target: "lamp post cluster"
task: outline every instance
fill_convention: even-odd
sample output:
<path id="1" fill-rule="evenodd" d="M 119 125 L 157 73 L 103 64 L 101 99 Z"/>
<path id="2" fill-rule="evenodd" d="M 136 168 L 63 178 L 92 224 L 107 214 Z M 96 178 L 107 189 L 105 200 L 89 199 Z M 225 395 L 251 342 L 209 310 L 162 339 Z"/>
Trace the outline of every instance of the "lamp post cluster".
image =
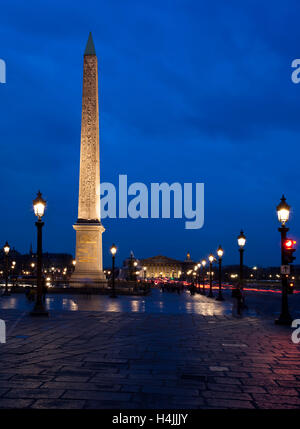
<path id="1" fill-rule="evenodd" d="M 218 294 L 215 300 L 221 301 L 225 301 L 222 292 L 222 263 L 224 251 L 220 244 L 216 252 L 218 257 L 217 259 L 212 253 L 208 255 L 209 271 L 207 274 L 209 275 L 209 291 L 207 297 L 212 298 L 214 297 L 213 292 L 213 263 L 217 261 L 218 263 Z M 244 247 L 246 243 L 246 238 L 243 231 L 241 231 L 237 239 L 238 243 L 240 256 L 240 260 L 239 288 L 242 289 L 243 287 L 243 263 Z M 196 265 L 194 269 L 196 271 L 198 271 L 198 282 L 201 290 L 200 273 L 200 269 L 202 266 L 202 279 L 203 285 L 201 293 L 205 296 L 205 282 L 206 276 L 205 269 L 207 262 L 204 258 L 203 260 Z"/>
<path id="2" fill-rule="evenodd" d="M 206 296 L 205 289 L 205 283 L 206 275 L 205 268 L 207 263 L 206 259 L 202 259 L 195 267 L 195 271 L 198 271 L 198 282 L 200 286 L 200 293 Z M 222 259 L 224 252 L 220 245 L 217 250 L 219 269 L 219 288 L 218 295 L 215 300 L 223 301 L 224 299 L 222 293 Z M 215 256 L 211 253 L 208 257 L 209 267 L 209 292 L 207 296 L 210 298 L 214 298 L 213 291 L 213 264 L 216 260 Z M 202 292 L 201 289 L 201 276 L 202 278 Z M 200 268 L 202 269 L 200 273 Z"/>
<path id="3" fill-rule="evenodd" d="M 290 265 L 295 258 L 292 253 L 296 250 L 293 246 L 296 242 L 294 240 L 287 238 L 287 233 L 290 229 L 285 225 L 289 220 L 291 207 L 287 204 L 286 199 L 283 194 L 279 205 L 276 207 L 277 212 L 277 216 L 281 226 L 278 229 L 281 235 L 281 279 L 282 283 L 281 304 L 281 312 L 279 318 L 275 320 L 275 324 L 286 325 L 290 326 L 293 320 L 290 314 L 288 304 L 289 279 L 290 271 Z M 237 239 L 240 257 L 239 272 L 239 280 L 237 288 L 242 292 L 244 285 L 244 254 L 246 241 L 246 237 L 242 229 Z M 221 246 L 217 250 L 219 270 L 219 290 L 216 300 L 221 301 L 225 300 L 222 294 L 222 260 L 224 252 Z M 203 288 L 201 293 L 205 296 L 205 268 L 207 261 L 204 259 L 196 265 L 194 269 L 199 272 L 197 278 L 201 290 L 200 277 L 200 269 L 202 266 L 202 274 Z M 213 254 L 208 255 L 209 267 L 209 292 L 207 296 L 211 298 L 213 297 L 212 284 L 212 279 L 213 275 L 212 268 L 213 263 L 216 259 Z M 256 266 L 252 268 L 257 274 L 257 268 Z M 245 308 L 245 302 L 243 296 L 243 305 Z"/>
<path id="4" fill-rule="evenodd" d="M 30 313 L 31 316 L 48 316 L 49 314 L 45 307 L 43 298 L 44 280 L 42 270 L 42 229 L 44 225 L 43 218 L 46 206 L 46 201 L 44 200 L 40 191 L 38 191 L 37 197 L 33 201 L 33 207 L 37 220 L 35 224 L 37 228 L 37 258 L 36 263 L 37 285 L 35 304 L 33 309 Z M 9 257 L 10 247 L 7 241 L 3 247 L 3 251 L 5 256 L 5 290 L 2 296 L 10 295 L 8 287 L 9 265 Z M 118 248 L 113 244 L 110 249 L 112 257 L 112 291 L 110 296 L 113 298 L 117 298 L 115 287 L 115 256 Z M 76 264 L 76 260 L 72 260 L 73 269 L 75 269 Z M 31 263 L 31 268 L 35 269 L 35 264 Z M 15 267 L 15 262 L 13 262 L 11 266 Z"/>
<path id="5" fill-rule="evenodd" d="M 48 316 L 48 312 L 45 308 L 43 300 L 43 291 L 44 283 L 43 285 L 42 266 L 42 228 L 44 224 L 42 220 L 46 206 L 46 201 L 42 197 L 41 191 L 39 191 L 36 198 L 33 200 L 33 204 L 34 212 L 38 219 L 35 224 L 37 228 L 37 287 L 35 304 L 33 309 L 30 313 L 30 315 L 35 316 Z M 3 248 L 5 256 L 5 291 L 3 295 L 5 296 L 9 295 L 8 285 L 9 265 L 9 257 L 10 247 L 7 241 Z M 14 267 L 15 263 L 13 262 L 12 266 Z"/>
<path id="6" fill-rule="evenodd" d="M 48 312 L 45 308 L 43 300 L 43 288 L 44 286 L 42 272 L 42 228 L 44 224 L 42 220 L 46 206 L 46 201 L 42 197 L 42 195 L 39 190 L 36 198 L 33 200 L 33 204 L 34 212 L 38 219 L 35 224 L 37 228 L 37 287 L 35 304 L 33 309 L 30 313 L 30 315 L 35 316 L 48 316 Z M 9 264 L 9 259 L 10 247 L 7 241 L 3 248 L 5 256 L 5 291 L 3 296 L 7 296 L 10 295 L 8 288 Z M 14 269 L 16 265 L 16 261 L 12 261 L 12 269 Z M 36 265 L 32 264 L 32 269 Z"/>

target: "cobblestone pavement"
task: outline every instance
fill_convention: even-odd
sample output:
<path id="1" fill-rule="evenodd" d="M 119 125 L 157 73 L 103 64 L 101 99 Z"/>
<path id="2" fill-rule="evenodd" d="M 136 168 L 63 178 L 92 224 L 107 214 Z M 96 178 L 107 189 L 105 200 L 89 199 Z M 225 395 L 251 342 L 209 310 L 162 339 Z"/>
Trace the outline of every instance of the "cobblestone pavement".
<path id="1" fill-rule="evenodd" d="M 205 316 L 189 314 L 158 314 L 91 312 L 52 312 L 49 319 L 32 319 L 26 314 L 13 310 L 1 311 L 1 316 L 7 323 L 8 338 L 6 344 L 0 344 L 0 408 L 114 408 L 118 409 L 139 408 L 161 409 L 170 408 L 300 408 L 300 348 L 291 342 L 289 328 L 275 326 L 272 319 L 249 318 L 235 319 L 229 316 Z"/>

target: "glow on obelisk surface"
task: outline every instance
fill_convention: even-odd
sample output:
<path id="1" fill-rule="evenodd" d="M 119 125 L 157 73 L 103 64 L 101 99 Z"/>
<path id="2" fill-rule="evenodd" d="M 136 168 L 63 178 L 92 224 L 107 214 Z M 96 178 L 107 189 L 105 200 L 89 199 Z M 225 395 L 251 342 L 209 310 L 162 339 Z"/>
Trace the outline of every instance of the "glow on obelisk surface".
<path id="1" fill-rule="evenodd" d="M 106 278 L 103 272 L 102 261 L 102 234 L 105 230 L 101 223 L 100 214 L 100 168 L 99 145 L 99 115 L 98 92 L 98 74 L 97 59 L 94 45 L 91 33 L 90 33 L 84 54 L 82 108 L 81 137 L 80 168 L 78 211 L 78 220 L 73 226 L 76 231 L 76 263 L 75 270 L 71 278 L 71 286 L 79 287 L 88 285 L 92 287 L 104 286 L 106 283 Z"/>

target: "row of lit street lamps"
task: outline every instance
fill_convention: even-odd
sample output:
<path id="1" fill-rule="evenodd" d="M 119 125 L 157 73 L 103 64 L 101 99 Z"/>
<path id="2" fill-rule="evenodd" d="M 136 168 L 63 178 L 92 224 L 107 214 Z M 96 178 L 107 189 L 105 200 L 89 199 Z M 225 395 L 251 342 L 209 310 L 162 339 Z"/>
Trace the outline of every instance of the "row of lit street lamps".
<path id="1" fill-rule="evenodd" d="M 288 290 L 288 274 L 290 270 L 289 264 L 295 259 L 292 255 L 295 250 L 293 247 L 294 241 L 287 238 L 287 233 L 290 229 L 286 227 L 290 214 L 290 207 L 283 195 L 280 203 L 277 207 L 277 213 L 278 219 L 281 225 L 278 229 L 281 234 L 281 267 L 282 289 L 282 300 L 280 317 L 275 322 L 279 324 L 290 325 L 292 321 L 288 307 L 288 300 L 287 296 Z M 42 257 L 42 229 L 44 225 L 42 218 L 44 214 L 46 206 L 46 202 L 43 198 L 40 190 L 33 202 L 34 212 L 37 218 L 35 224 L 37 228 L 37 289 L 35 305 L 30 314 L 33 316 L 40 315 L 48 316 L 48 312 L 44 306 L 43 297 Z M 243 289 L 244 248 L 246 243 L 246 238 L 242 230 L 237 239 L 240 256 L 240 260 L 239 289 Z M 220 244 L 217 250 L 219 270 L 219 288 L 216 300 L 223 301 L 224 299 L 222 292 L 222 260 L 224 251 Z M 5 258 L 5 290 L 2 296 L 9 295 L 8 284 L 8 268 L 10 247 L 7 241 L 3 247 Z M 111 297 L 116 299 L 115 278 L 115 259 L 117 248 L 113 243 L 110 249 L 112 257 L 112 280 Z M 202 271 L 203 289 L 201 293 L 205 295 L 205 268 L 207 261 L 204 259 L 195 266 L 198 283 L 200 284 L 200 269 L 202 266 Z M 213 298 L 212 285 L 213 276 L 212 267 L 213 263 L 217 259 L 211 253 L 208 257 L 209 265 L 209 292 L 207 296 Z M 73 261 L 74 267 L 76 262 Z"/>
<path id="2" fill-rule="evenodd" d="M 223 301 L 224 299 L 222 292 L 222 260 L 224 253 L 224 251 L 220 244 L 217 250 L 218 260 L 218 277 L 219 283 L 218 294 L 215 300 Z M 239 288 L 242 289 L 243 287 L 243 257 L 244 247 L 246 243 L 246 238 L 242 230 L 238 238 L 238 243 L 240 255 L 240 265 Z M 200 285 L 200 269 L 202 266 L 202 274 L 203 288 L 202 293 L 200 287 L 200 293 L 205 294 L 205 267 L 208 262 L 204 259 L 196 265 L 193 269 L 198 273 L 197 280 Z M 212 289 L 213 277 L 213 273 L 212 269 L 214 261 L 217 260 L 212 253 L 208 256 L 209 266 L 209 292 L 207 296 L 210 298 L 214 297 Z"/>
<path id="3" fill-rule="evenodd" d="M 290 271 L 289 263 L 292 263 L 295 258 L 292 253 L 296 250 L 292 247 L 296 242 L 286 237 L 289 230 L 286 226 L 290 215 L 290 207 L 287 203 L 283 194 L 280 204 L 277 207 L 277 216 L 281 225 L 278 229 L 281 234 L 281 270 L 282 288 L 281 313 L 279 317 L 275 322 L 282 325 L 290 325 L 292 321 L 288 306 L 288 279 Z M 244 263 L 244 249 L 246 242 L 245 232 L 241 231 L 237 239 L 239 248 L 240 258 L 239 289 L 243 290 L 244 275 L 243 271 Z M 220 301 L 224 300 L 222 292 L 222 273 L 221 269 L 222 259 L 224 252 L 220 245 L 217 250 L 219 269 L 219 291 L 216 299 Z M 204 259 L 194 267 L 195 271 L 198 271 L 198 281 L 200 284 L 200 269 L 202 265 L 203 289 L 202 293 L 205 294 L 205 272 L 206 260 Z M 208 297 L 213 298 L 212 285 L 212 264 L 216 259 L 213 254 L 210 254 L 208 258 L 209 262 L 209 281 L 210 283 Z"/>

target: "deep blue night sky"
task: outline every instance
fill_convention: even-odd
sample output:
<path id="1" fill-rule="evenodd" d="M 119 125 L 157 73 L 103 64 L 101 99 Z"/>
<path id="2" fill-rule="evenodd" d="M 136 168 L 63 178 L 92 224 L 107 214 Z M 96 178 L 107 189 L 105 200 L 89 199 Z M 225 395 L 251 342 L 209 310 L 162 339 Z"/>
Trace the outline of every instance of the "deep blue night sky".
<path id="1" fill-rule="evenodd" d="M 89 1 L 79 2 L 61 0 L 23 2 L 12 0 L 1 5 L 0 56 L 7 64 L 7 84 L 0 84 L 1 191 L 0 240 L 7 240 L 21 252 L 28 252 L 31 241 L 35 246 L 35 226 L 31 203 L 39 187 L 48 201 L 44 231 L 44 250 L 74 253 L 76 232 L 71 228 L 77 217 L 82 77 L 83 54 L 89 31 L 93 32 L 99 67 L 101 180 L 116 183 L 119 174 L 127 174 L 129 182 L 205 182 L 205 226 L 199 230 L 184 230 L 184 220 L 104 220 L 106 231 L 103 236 L 104 264 L 110 263 L 108 248 L 113 241 L 119 246 L 118 263 L 133 250 L 138 258 L 162 254 L 182 260 L 188 250 L 194 259 L 205 256 L 221 243 L 225 250 L 224 263 L 238 263 L 236 237 L 242 227 L 248 239 L 245 260 L 248 265 L 279 265 L 279 238 L 275 208 L 283 192 L 293 208 L 290 225 L 292 238 L 300 237 L 299 157 L 300 153 L 300 86 L 291 82 L 291 61 L 300 57 L 299 1 L 279 1 L 220 1 L 179 0 Z"/>

